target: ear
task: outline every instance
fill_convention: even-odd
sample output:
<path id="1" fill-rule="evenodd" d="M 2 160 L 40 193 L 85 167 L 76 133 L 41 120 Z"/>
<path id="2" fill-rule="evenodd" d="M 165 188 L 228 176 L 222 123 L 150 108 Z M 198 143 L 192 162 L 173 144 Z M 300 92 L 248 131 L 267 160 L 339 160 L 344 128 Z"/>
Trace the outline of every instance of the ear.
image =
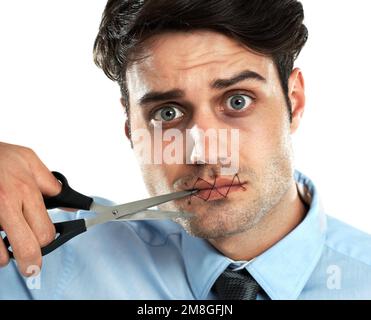
<path id="1" fill-rule="evenodd" d="M 295 68 L 292 72 L 289 78 L 288 85 L 288 90 L 289 98 L 291 102 L 292 110 L 292 121 L 290 127 L 291 134 L 295 133 L 299 127 L 302 119 L 305 108 L 305 87 L 303 75 L 300 69 Z"/>
<path id="2" fill-rule="evenodd" d="M 127 119 L 125 122 L 125 134 L 128 139 L 131 140 L 130 133 L 129 124 Z"/>

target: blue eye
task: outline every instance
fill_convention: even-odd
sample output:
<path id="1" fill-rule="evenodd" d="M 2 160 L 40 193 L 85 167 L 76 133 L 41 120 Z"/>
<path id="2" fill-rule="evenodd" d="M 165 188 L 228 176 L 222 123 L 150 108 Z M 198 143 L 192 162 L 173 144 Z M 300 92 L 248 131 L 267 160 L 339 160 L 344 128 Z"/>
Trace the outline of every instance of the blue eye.
<path id="1" fill-rule="evenodd" d="M 228 98 L 227 103 L 228 108 L 238 111 L 248 108 L 253 101 L 254 100 L 250 97 L 246 95 L 241 95 L 234 95 Z"/>
<path id="2" fill-rule="evenodd" d="M 169 122 L 175 119 L 182 117 L 184 114 L 178 108 L 174 107 L 167 106 L 157 110 L 154 116 L 154 120 L 158 121 L 162 121 Z"/>

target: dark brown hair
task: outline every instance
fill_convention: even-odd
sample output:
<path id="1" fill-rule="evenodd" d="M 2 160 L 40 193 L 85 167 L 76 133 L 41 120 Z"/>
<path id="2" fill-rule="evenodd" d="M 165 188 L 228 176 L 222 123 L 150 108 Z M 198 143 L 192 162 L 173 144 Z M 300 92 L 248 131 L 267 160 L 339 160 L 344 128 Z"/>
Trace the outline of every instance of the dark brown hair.
<path id="1" fill-rule="evenodd" d="M 295 60 L 306 42 L 308 35 L 307 29 L 303 23 L 304 15 L 302 4 L 296 0 L 109 0 L 103 14 L 98 35 L 94 45 L 94 61 L 105 73 L 109 78 L 119 83 L 122 95 L 126 104 L 126 111 L 129 115 L 128 94 L 126 83 L 126 70 L 135 55 L 136 50 L 148 38 L 166 31 L 185 31 L 201 29 L 213 30 L 232 37 L 255 52 L 272 58 L 278 70 L 280 80 L 286 99 L 291 121 L 291 105 L 288 96 L 288 80 L 293 68 Z"/>

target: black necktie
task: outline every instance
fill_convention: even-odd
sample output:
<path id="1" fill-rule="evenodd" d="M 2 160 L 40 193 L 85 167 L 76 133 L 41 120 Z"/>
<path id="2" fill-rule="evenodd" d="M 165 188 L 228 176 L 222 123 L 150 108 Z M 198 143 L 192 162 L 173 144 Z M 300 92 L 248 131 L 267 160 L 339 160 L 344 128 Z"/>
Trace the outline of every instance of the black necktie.
<path id="1" fill-rule="evenodd" d="M 260 288 L 259 284 L 255 280 L 247 271 L 246 269 L 242 269 L 238 271 L 232 271 L 231 269 L 227 268 L 220 276 L 216 281 L 213 288 L 219 299 L 224 300 L 256 300 L 257 294 Z"/>

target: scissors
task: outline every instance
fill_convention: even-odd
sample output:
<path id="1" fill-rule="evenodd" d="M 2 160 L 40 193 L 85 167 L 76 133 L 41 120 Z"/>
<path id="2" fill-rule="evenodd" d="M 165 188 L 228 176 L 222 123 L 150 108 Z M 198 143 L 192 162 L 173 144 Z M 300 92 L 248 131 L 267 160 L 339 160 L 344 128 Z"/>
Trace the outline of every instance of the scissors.
<path id="1" fill-rule="evenodd" d="M 106 206 L 96 203 L 93 198 L 84 195 L 72 189 L 69 185 L 65 176 L 59 172 L 53 171 L 52 174 L 58 179 L 62 186 L 61 192 L 57 195 L 53 197 L 44 197 L 44 201 L 46 209 L 62 208 L 60 207 L 85 210 L 97 213 L 97 217 L 85 219 L 79 219 L 54 223 L 57 236 L 51 243 L 41 249 L 42 257 L 53 251 L 74 237 L 87 231 L 90 227 L 110 221 L 133 220 L 169 219 L 179 217 L 192 217 L 193 213 L 172 211 L 149 210 L 149 208 L 177 199 L 192 195 L 198 192 L 196 189 L 192 190 L 182 191 L 166 194 L 115 206 Z M 6 236 L 3 240 L 8 250 L 10 258 L 14 258 L 8 238 Z"/>

